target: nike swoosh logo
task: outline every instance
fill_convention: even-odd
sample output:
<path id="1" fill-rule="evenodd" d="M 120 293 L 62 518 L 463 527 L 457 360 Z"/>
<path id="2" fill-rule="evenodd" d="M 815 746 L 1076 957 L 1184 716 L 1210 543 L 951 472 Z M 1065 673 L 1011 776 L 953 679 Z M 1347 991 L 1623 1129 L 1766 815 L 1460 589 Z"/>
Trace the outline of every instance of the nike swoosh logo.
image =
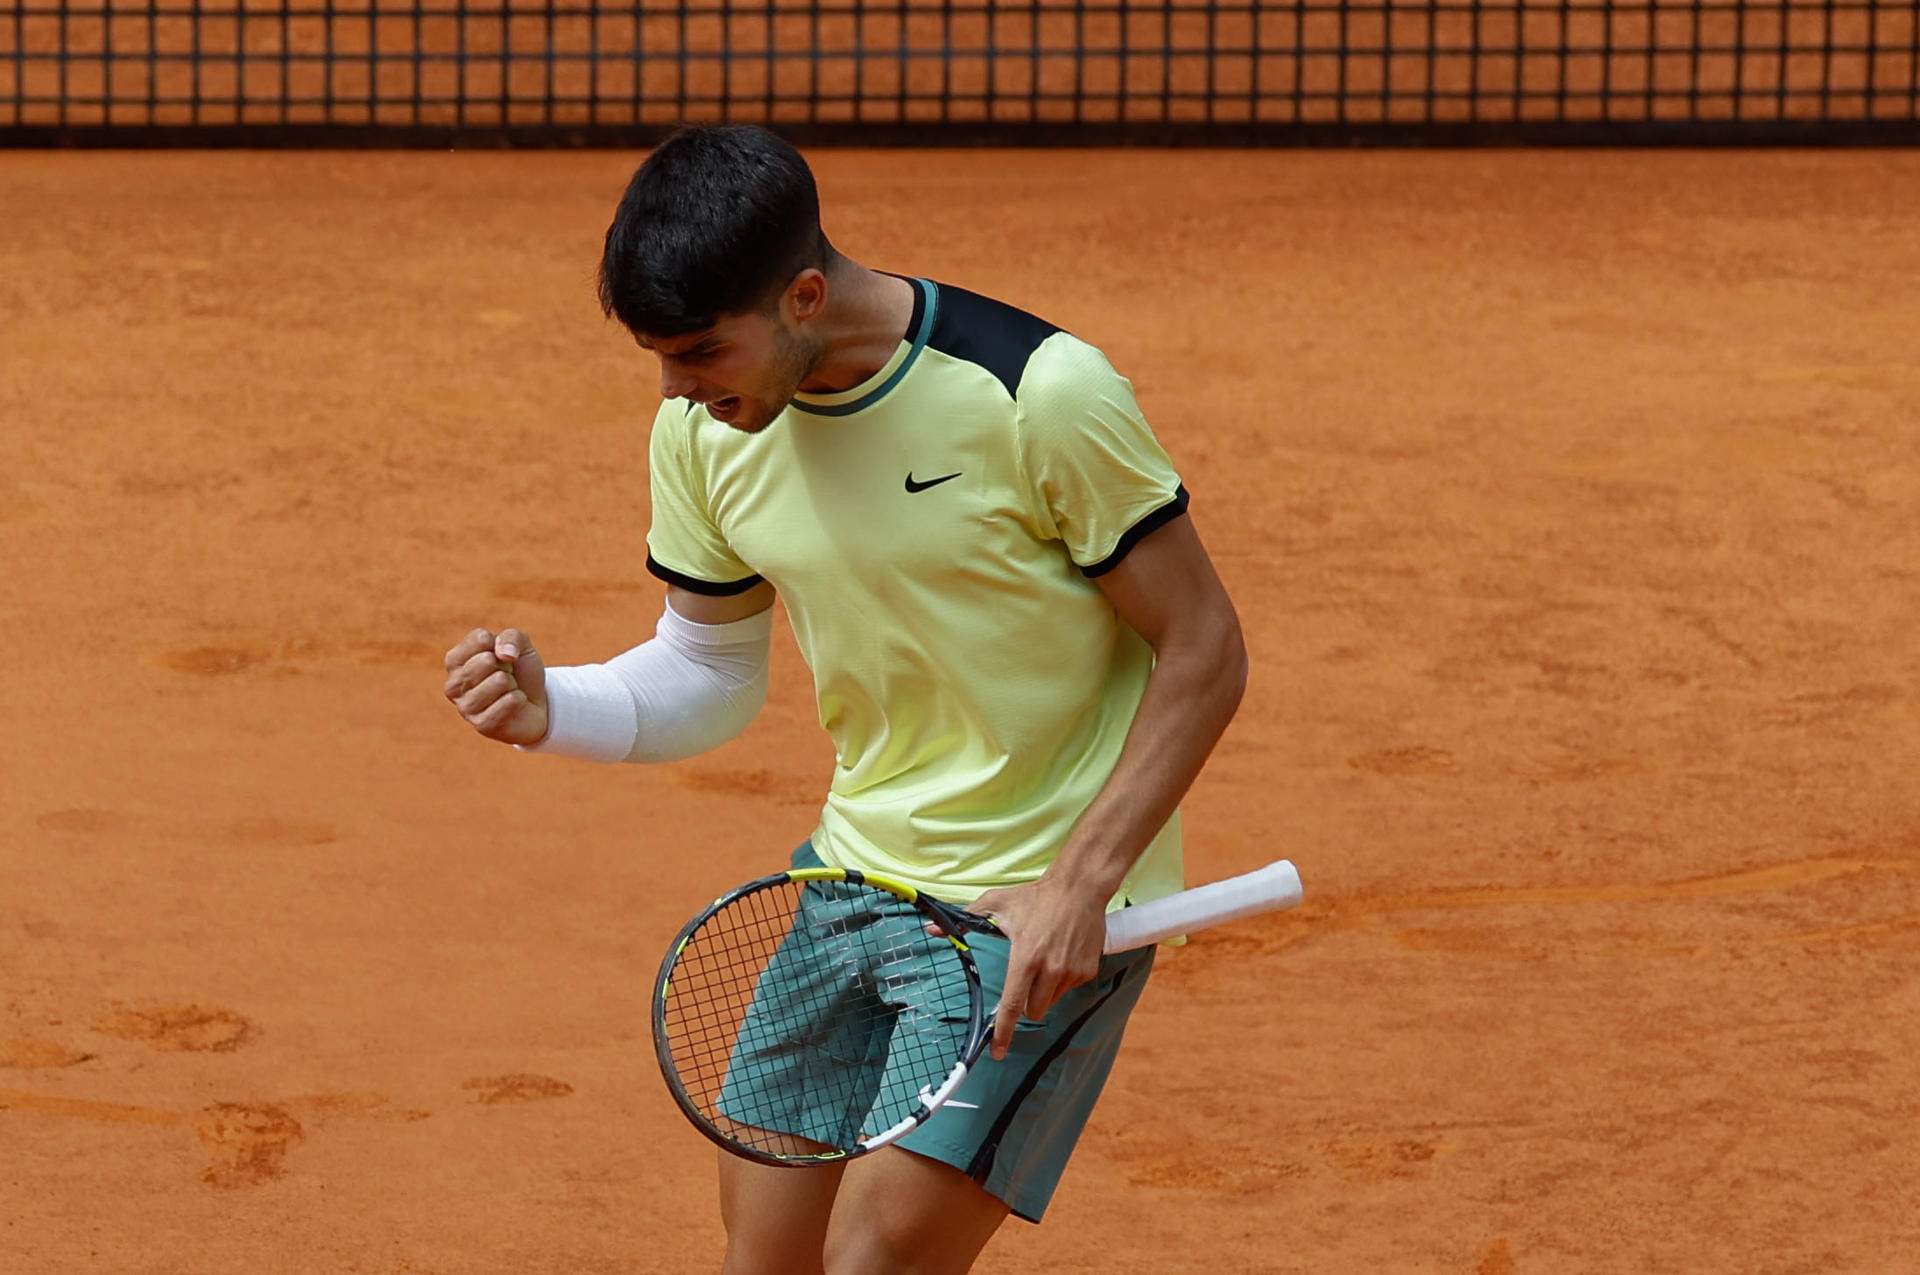
<path id="1" fill-rule="evenodd" d="M 932 1085 L 922 1084 L 918 1096 L 923 1106 L 931 1106 L 933 1101 Z M 967 1103 L 950 1098 L 942 1107 L 947 1107 L 973 1109 L 980 1109 L 979 1104 Z"/>
<path id="2" fill-rule="evenodd" d="M 962 476 L 961 471 L 941 477 L 923 482 L 917 482 L 910 471 L 905 480 L 905 490 L 909 493 L 917 493 Z"/>

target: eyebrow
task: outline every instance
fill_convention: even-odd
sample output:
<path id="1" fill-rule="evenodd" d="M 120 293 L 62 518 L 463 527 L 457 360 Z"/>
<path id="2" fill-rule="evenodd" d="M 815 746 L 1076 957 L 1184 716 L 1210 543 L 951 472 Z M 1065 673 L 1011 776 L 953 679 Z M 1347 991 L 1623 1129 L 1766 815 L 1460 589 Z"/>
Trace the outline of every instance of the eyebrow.
<path id="1" fill-rule="evenodd" d="M 670 352 L 670 357 L 683 357 L 687 355 L 704 351 L 720 341 L 719 335 L 710 329 L 682 351 Z M 636 337 L 637 343 L 644 349 L 658 353 L 658 348 L 650 339 L 643 337 Z"/>

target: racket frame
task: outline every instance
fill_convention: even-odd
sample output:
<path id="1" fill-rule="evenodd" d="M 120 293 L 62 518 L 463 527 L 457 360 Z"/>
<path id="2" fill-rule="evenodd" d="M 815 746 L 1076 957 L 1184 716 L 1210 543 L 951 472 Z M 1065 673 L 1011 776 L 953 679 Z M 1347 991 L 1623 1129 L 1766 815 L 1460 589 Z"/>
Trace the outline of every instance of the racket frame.
<path id="1" fill-rule="evenodd" d="M 854 869 L 819 867 L 786 870 L 749 881 L 723 894 L 682 927 L 663 958 L 655 980 L 650 1017 L 657 1060 L 672 1097 L 694 1126 L 722 1149 L 755 1162 L 780 1167 L 811 1167 L 843 1163 L 891 1144 L 927 1120 L 957 1090 L 979 1058 L 991 1034 L 977 967 L 962 935 L 969 932 L 1000 933 L 991 921 L 938 900 L 907 884 L 882 875 Z M 920 1107 L 891 1127 L 862 1140 L 853 1148 L 822 1152 L 778 1154 L 747 1145 L 719 1130 L 689 1095 L 675 1065 L 665 1020 L 673 973 L 687 944 L 716 915 L 745 896 L 791 883 L 804 884 L 819 882 L 873 887 L 911 904 L 927 920 L 936 925 L 956 950 L 968 984 L 969 1016 L 964 1044 L 955 1064 L 937 1088 L 922 1087 Z"/>

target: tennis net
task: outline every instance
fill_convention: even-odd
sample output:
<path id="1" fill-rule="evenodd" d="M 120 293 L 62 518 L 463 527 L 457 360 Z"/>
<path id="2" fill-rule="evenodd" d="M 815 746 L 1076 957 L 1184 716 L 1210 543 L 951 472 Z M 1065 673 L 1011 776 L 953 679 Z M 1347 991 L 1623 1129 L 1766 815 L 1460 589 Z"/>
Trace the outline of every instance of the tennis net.
<path id="1" fill-rule="evenodd" d="M 1920 5 L 1914 0 L 1552 0 L 1288 3 L 1154 0 L 498 0 L 90 0 L 0 0 L 0 144 L 366 142 L 616 143 L 652 139 L 682 121 L 727 120 L 773 123 L 798 140 L 871 142 L 1762 141 L 1914 141 L 1920 134 Z"/>

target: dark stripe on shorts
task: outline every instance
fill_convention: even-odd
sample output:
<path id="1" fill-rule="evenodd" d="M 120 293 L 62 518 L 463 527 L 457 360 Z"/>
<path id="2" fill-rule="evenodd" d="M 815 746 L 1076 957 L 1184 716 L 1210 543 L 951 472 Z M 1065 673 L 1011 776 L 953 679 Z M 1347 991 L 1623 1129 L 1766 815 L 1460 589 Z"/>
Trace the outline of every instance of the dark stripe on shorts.
<path id="1" fill-rule="evenodd" d="M 1167 503 L 1148 514 L 1130 528 L 1120 539 L 1113 552 L 1100 562 L 1080 568 L 1087 578 L 1097 577 L 1114 569 L 1141 540 L 1170 521 L 1186 512 L 1190 497 L 1183 484 L 1177 487 L 1176 495 Z"/>
<path id="2" fill-rule="evenodd" d="M 712 596 L 731 596 L 745 592 L 763 581 L 763 576 L 756 574 L 733 582 L 712 582 L 683 574 L 661 564 L 649 553 L 645 564 L 650 573 L 668 583 L 695 593 Z"/>
<path id="3" fill-rule="evenodd" d="M 969 1177 L 984 1185 L 990 1175 L 1000 1142 L 1023 1104 L 1043 1075 L 1069 1045 L 1078 1032 L 1123 986 L 1133 969 L 1130 965 L 1120 971 L 1108 992 L 1103 995 L 1063 1032 L 1034 1065 L 1016 1088 L 1011 1099 L 999 1114 L 966 1170 Z"/>

